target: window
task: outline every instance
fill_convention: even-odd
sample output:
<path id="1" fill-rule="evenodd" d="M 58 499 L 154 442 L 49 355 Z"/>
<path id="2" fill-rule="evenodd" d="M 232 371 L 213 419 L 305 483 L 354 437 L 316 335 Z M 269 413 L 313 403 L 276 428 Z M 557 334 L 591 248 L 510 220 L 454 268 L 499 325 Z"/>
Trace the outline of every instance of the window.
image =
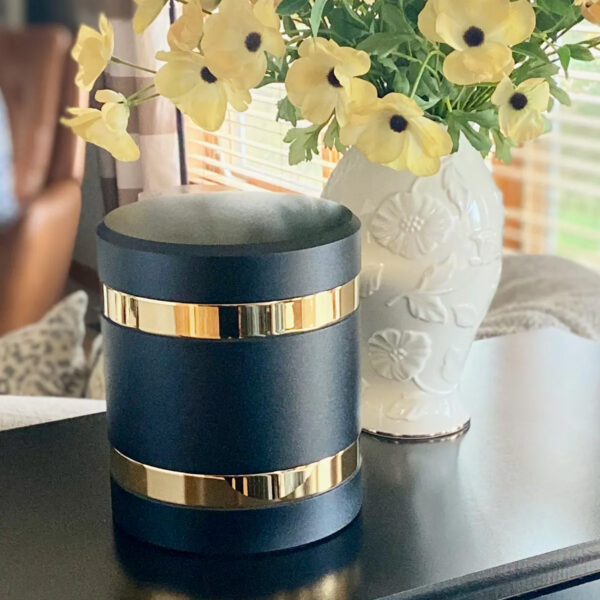
<path id="1" fill-rule="evenodd" d="M 550 115 L 553 130 L 537 141 L 515 150 L 512 165 L 505 165 L 495 160 L 490 160 L 497 182 L 504 194 L 507 214 L 505 245 L 508 251 L 555 254 L 574 259 L 600 269 L 600 72 L 596 63 L 571 62 L 570 79 L 564 83 L 571 94 L 572 106 L 566 107 L 556 103 Z M 213 134 L 205 133 L 188 120 L 186 126 L 188 169 L 191 182 L 208 181 L 241 190 L 266 189 L 273 191 L 289 191 L 320 196 L 323 185 L 339 157 L 335 151 L 327 150 L 312 162 L 290 167 L 288 163 L 288 147 L 282 140 L 290 125 L 286 122 L 276 122 L 277 103 L 285 93 L 282 85 L 271 85 L 253 92 L 253 103 L 246 113 L 230 112 L 221 130 Z M 567 42 L 596 35 L 598 30 L 589 25 L 581 25 Z"/>

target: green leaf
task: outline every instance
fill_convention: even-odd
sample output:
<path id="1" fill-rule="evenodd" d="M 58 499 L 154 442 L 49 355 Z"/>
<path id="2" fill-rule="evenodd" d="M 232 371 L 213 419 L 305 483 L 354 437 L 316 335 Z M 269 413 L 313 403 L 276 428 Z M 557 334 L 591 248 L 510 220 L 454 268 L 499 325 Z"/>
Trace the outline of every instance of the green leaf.
<path id="1" fill-rule="evenodd" d="M 386 56 L 400 45 L 403 42 L 413 37 L 406 34 L 401 34 L 386 32 L 379 32 L 371 35 L 357 45 L 357 50 L 362 50 L 371 55 Z"/>
<path id="2" fill-rule="evenodd" d="M 324 9 L 326 4 L 328 0 L 315 0 L 312 8 L 309 20 L 312 34 L 316 37 L 318 34 Z"/>
<path id="3" fill-rule="evenodd" d="M 289 121 L 292 125 L 296 126 L 298 121 L 300 118 L 300 112 L 289 100 L 287 96 L 286 96 L 277 103 L 278 110 L 276 118 L 277 121 L 282 120 Z"/>
<path id="4" fill-rule="evenodd" d="M 549 61 L 549 58 L 541 47 L 539 43 L 534 42 L 530 41 L 520 43 L 512 48 L 513 53 L 540 59 L 540 60 Z"/>
<path id="5" fill-rule="evenodd" d="M 510 139 L 505 137 L 497 128 L 491 129 L 491 132 L 493 137 L 495 149 L 495 154 L 498 159 L 507 164 L 511 163 L 511 154 L 514 143 Z"/>
<path id="6" fill-rule="evenodd" d="M 289 164 L 293 166 L 302 162 L 312 160 L 313 155 L 318 155 L 319 151 L 319 135 L 324 125 L 313 125 L 305 128 L 293 128 L 289 130 L 284 138 L 284 142 L 290 143 L 289 154 Z"/>
<path id="7" fill-rule="evenodd" d="M 557 15 L 564 16 L 568 16 L 573 14 L 572 10 L 573 6 L 571 2 L 566 2 L 563 0 L 537 0 L 540 7 L 544 8 Z"/>
<path id="8" fill-rule="evenodd" d="M 339 135 L 340 133 L 338 120 L 334 118 L 330 123 L 325 133 L 324 138 L 324 145 L 329 148 L 334 148 L 340 152 L 345 152 L 347 147 L 341 143 Z"/>
<path id="9" fill-rule="evenodd" d="M 565 92 L 562 88 L 558 87 L 554 82 L 550 82 L 550 93 L 557 101 L 566 106 L 571 106 L 571 99 L 567 92 Z"/>
<path id="10" fill-rule="evenodd" d="M 587 48 L 583 46 L 575 44 L 568 44 L 563 47 L 568 49 L 570 52 L 570 57 L 575 60 L 584 61 L 591 61 L 595 60 L 593 53 Z"/>
<path id="11" fill-rule="evenodd" d="M 288 16 L 296 14 L 303 11 L 303 9 L 307 9 L 309 6 L 308 0 L 282 0 L 282 1 L 277 8 L 277 14 L 284 16 Z"/>
<path id="12" fill-rule="evenodd" d="M 568 74 L 568 70 L 571 58 L 571 52 L 569 46 L 564 46 L 558 49 L 558 55 L 565 74 Z"/>

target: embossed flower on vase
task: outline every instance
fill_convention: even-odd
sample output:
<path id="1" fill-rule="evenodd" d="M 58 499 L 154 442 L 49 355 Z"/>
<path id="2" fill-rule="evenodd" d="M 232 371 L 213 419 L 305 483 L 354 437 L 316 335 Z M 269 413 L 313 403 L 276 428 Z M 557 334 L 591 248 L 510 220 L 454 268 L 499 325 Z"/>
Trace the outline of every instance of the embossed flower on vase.
<path id="1" fill-rule="evenodd" d="M 412 259 L 429 252 L 444 242 L 453 225 L 453 219 L 449 211 L 437 198 L 430 196 L 423 196 L 408 192 L 391 195 L 384 200 L 372 219 L 369 228 L 377 242 L 388 249 L 393 253 Z"/>
<path id="2" fill-rule="evenodd" d="M 390 328 L 375 333 L 369 340 L 369 356 L 372 367 L 380 375 L 388 379 L 393 379 L 397 381 L 407 381 L 418 375 L 424 368 L 431 353 L 432 349 L 430 337 L 425 333 L 407 330 L 403 332 Z"/>

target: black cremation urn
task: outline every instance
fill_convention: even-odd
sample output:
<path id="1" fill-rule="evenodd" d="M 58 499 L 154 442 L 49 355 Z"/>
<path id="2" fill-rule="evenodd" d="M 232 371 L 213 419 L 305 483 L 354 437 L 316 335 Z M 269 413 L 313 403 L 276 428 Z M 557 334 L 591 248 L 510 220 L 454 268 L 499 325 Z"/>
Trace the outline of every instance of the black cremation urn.
<path id="1" fill-rule="evenodd" d="M 148 199 L 110 212 L 98 229 L 99 274 L 104 286 L 104 336 L 111 466 L 113 517 L 118 526 L 142 540 L 174 549 L 226 555 L 277 550 L 307 544 L 336 532 L 355 519 L 361 504 L 358 404 L 359 387 L 358 276 L 360 269 L 360 222 L 344 207 L 328 201 L 288 195 L 236 193 L 219 193 Z"/>

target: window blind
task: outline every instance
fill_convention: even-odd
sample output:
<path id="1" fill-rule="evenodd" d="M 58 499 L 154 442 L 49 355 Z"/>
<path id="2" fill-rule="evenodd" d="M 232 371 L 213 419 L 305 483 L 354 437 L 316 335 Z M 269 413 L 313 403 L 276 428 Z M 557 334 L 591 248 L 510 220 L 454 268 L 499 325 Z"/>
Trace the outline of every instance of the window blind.
<path id="1" fill-rule="evenodd" d="M 490 163 L 497 182 L 504 193 L 507 217 L 505 243 L 508 250 L 561 255 L 600 269 L 600 167 L 600 83 L 599 64 L 573 61 L 568 78 L 561 81 L 573 100 L 569 107 L 555 103 L 549 117 L 553 130 L 536 141 L 514 150 L 512 162 L 509 166 L 492 159 Z M 188 169 L 191 182 L 208 181 L 241 190 L 266 189 L 274 191 L 289 191 L 319 196 L 326 180 L 339 157 L 335 151 L 326 150 L 311 162 L 293 166 L 288 165 L 288 147 L 282 141 L 291 124 L 276 121 L 277 103 L 285 94 L 283 85 L 275 84 L 253 91 L 253 102 L 246 114 L 229 111 L 223 127 L 213 135 L 204 132 L 190 121 L 186 121 Z M 569 43 L 597 35 L 597 29 L 583 23 L 565 42 Z M 300 122 L 298 126 L 310 125 Z"/>

